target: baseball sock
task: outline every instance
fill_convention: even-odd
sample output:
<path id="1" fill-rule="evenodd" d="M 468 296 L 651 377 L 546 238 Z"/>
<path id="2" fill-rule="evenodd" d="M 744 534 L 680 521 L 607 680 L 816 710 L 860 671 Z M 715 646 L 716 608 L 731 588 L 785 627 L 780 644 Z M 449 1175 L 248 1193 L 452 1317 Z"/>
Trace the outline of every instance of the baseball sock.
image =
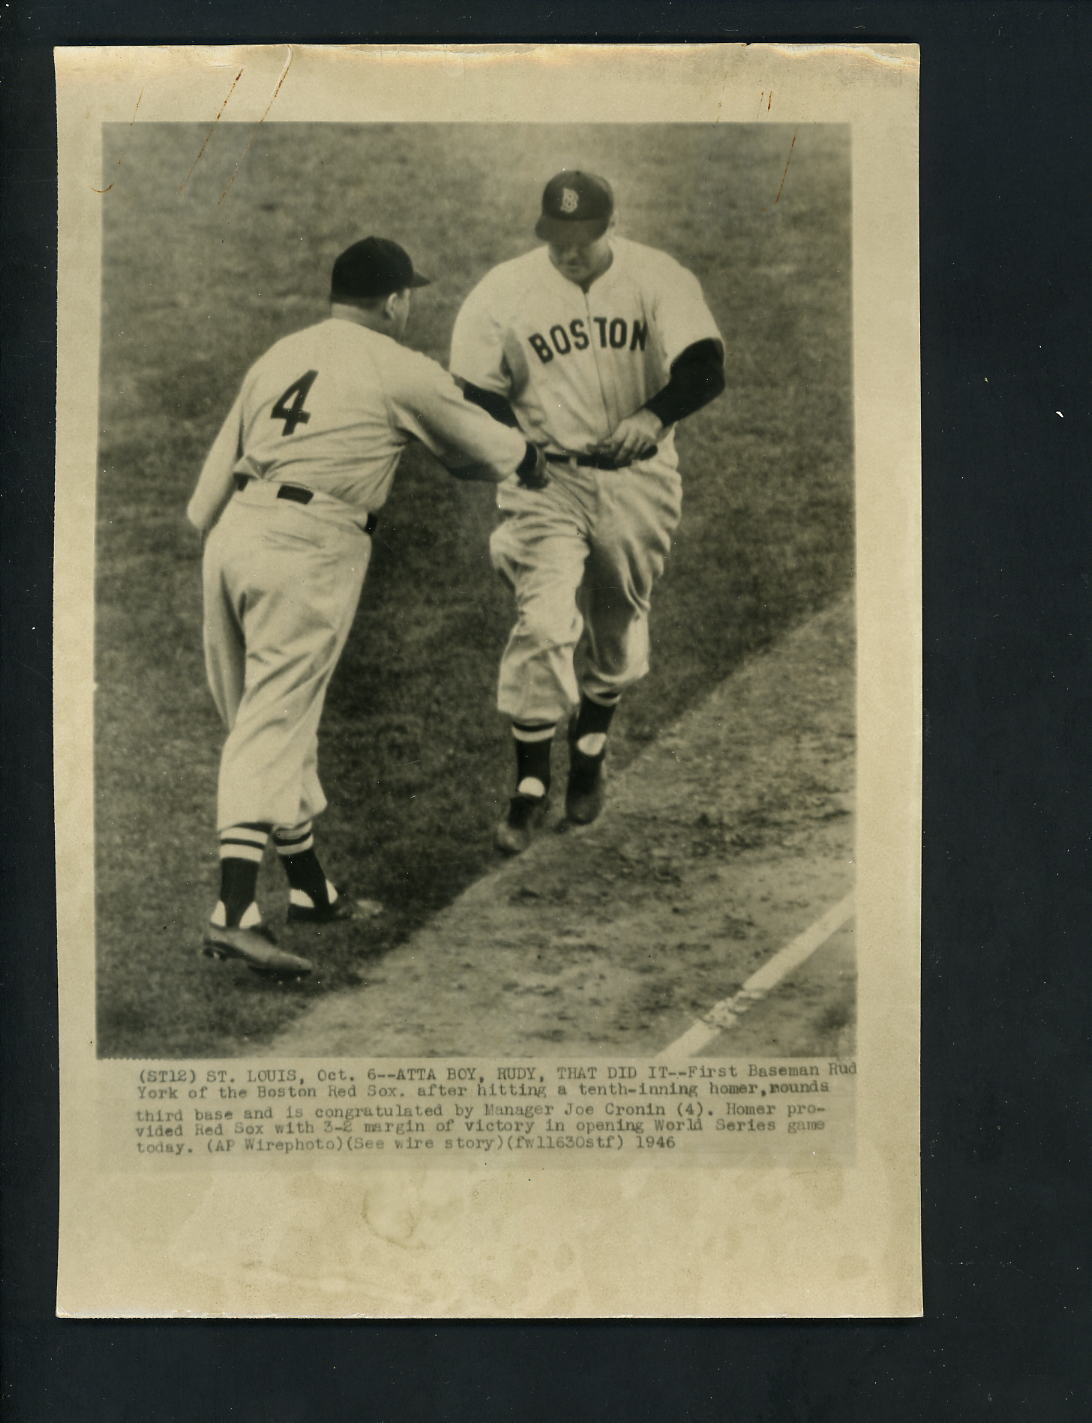
<path id="1" fill-rule="evenodd" d="M 240 824 L 221 831 L 219 836 L 220 848 L 220 899 L 213 912 L 212 922 L 219 927 L 252 927 L 262 921 L 256 902 L 257 875 L 269 835 L 269 826 L 262 824 Z"/>
<path id="2" fill-rule="evenodd" d="M 524 723 L 512 721 L 512 729 L 516 758 L 517 793 L 534 797 L 544 797 L 549 789 L 552 740 L 556 729 L 556 723 Z"/>
<path id="3" fill-rule="evenodd" d="M 313 823 L 309 820 L 293 827 L 277 827 L 273 833 L 274 845 L 289 882 L 291 902 L 306 907 L 319 907 L 336 901 L 337 891 L 327 879 L 314 847 Z"/>
<path id="4" fill-rule="evenodd" d="M 620 694 L 598 694 L 594 696 L 585 691 L 582 696 L 573 731 L 573 742 L 583 754 L 594 757 L 601 755 L 604 750 L 612 719 L 620 698 Z"/>

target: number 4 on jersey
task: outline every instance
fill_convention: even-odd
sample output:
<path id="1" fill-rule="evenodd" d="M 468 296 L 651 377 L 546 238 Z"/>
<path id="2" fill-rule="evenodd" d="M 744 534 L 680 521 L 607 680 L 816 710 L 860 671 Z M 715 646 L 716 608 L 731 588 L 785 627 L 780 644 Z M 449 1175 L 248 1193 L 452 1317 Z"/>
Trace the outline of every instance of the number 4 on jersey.
<path id="1" fill-rule="evenodd" d="M 271 418 L 284 420 L 283 436 L 291 436 L 299 424 L 309 423 L 310 415 L 304 408 L 307 397 L 318 374 L 316 370 L 309 370 L 284 391 L 272 408 Z"/>

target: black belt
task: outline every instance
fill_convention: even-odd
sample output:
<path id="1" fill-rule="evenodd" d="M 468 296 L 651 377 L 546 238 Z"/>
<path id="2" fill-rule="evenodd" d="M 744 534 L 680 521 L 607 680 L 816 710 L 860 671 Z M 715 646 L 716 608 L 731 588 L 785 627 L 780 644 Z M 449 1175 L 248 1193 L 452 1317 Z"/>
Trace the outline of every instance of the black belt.
<path id="1" fill-rule="evenodd" d="M 554 451 L 546 451 L 545 456 L 548 460 L 552 459 L 561 461 L 574 463 L 580 467 L 586 467 L 604 470 L 614 470 L 627 468 L 629 464 L 619 464 L 608 455 L 579 454 Z M 658 446 L 653 446 L 649 452 L 640 458 L 644 459 L 652 458 L 658 451 Z"/>
<path id="2" fill-rule="evenodd" d="M 281 483 L 276 485 L 278 498 L 306 505 L 311 502 L 314 496 L 312 491 L 306 488 L 285 483 Z M 363 531 L 370 535 L 375 532 L 378 522 L 378 515 L 371 511 L 367 516 Z M 234 475 L 235 488 L 241 492 L 255 476 L 238 473 Z"/>

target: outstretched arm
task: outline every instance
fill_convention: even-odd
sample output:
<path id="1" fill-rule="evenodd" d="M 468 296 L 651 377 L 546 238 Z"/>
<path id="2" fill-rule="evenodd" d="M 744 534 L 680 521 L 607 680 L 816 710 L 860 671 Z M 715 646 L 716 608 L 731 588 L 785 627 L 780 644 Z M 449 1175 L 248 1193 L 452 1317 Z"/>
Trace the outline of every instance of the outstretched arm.
<path id="1" fill-rule="evenodd" d="M 513 471 L 521 485 L 526 488 L 536 490 L 545 488 L 549 482 L 548 466 L 544 452 L 528 440 L 525 445 L 524 455 Z M 482 464 L 460 466 L 448 465 L 448 472 L 457 478 L 475 481 L 499 482 L 495 466 Z"/>
<path id="2" fill-rule="evenodd" d="M 412 377 L 395 390 L 388 390 L 399 426 L 421 442 L 458 478 L 498 482 L 514 474 L 529 487 L 540 488 L 546 483 L 545 466 L 536 447 L 528 442 L 518 430 L 491 417 L 478 403 L 467 400 L 453 378 L 436 363 L 421 357 Z"/>

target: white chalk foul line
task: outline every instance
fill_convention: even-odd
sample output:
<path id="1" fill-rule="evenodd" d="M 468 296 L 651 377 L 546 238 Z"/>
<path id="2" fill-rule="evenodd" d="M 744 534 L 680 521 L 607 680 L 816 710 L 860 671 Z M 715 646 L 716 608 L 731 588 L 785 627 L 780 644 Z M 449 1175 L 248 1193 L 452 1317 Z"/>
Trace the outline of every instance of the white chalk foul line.
<path id="1" fill-rule="evenodd" d="M 679 1038 L 659 1053 L 654 1061 L 693 1056 L 736 1023 L 738 1019 L 765 996 L 834 934 L 853 915 L 854 897 L 852 891 L 802 933 L 781 949 L 748 979 L 736 993 L 716 1004 Z"/>

